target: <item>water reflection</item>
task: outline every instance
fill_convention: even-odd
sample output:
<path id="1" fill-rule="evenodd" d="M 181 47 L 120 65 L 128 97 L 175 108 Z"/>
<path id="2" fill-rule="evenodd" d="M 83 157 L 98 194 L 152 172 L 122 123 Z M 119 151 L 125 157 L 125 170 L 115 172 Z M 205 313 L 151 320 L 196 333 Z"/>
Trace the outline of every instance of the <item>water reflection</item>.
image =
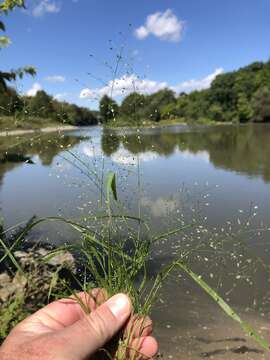
<path id="1" fill-rule="evenodd" d="M 101 143 L 103 152 L 108 156 L 114 156 L 119 150 L 121 146 L 132 155 L 155 153 L 160 156 L 168 157 L 179 152 L 184 156 L 194 155 L 212 163 L 215 167 L 238 172 L 252 176 L 261 176 L 265 182 L 270 182 L 270 145 L 269 141 L 270 126 L 264 125 L 252 125 L 248 126 L 222 126 L 194 128 L 180 127 L 145 129 L 141 131 L 118 131 L 105 129 L 102 135 L 102 139 Z"/>
<path id="2" fill-rule="evenodd" d="M 1 138 L 0 151 L 0 186 L 4 176 L 6 173 L 23 164 L 34 164 L 33 157 L 36 155 L 43 166 L 50 166 L 57 155 L 64 150 L 72 148 L 86 138 L 81 136 L 68 135 L 62 136 L 64 135 L 54 134 L 55 135 L 47 134 L 49 135 L 26 136 L 20 137 L 10 136 Z"/>

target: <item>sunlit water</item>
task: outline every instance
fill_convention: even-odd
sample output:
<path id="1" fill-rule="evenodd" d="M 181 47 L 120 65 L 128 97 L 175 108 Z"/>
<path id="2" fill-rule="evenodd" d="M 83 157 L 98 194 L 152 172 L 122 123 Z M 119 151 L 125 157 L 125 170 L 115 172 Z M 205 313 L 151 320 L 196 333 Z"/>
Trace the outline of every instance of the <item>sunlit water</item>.
<path id="1" fill-rule="evenodd" d="M 91 215 L 100 208 L 101 190 L 94 184 L 96 176 L 106 182 L 106 173 L 113 170 L 117 175 L 117 191 L 127 214 L 138 215 L 138 203 L 141 207 L 140 214 L 146 219 L 153 233 L 159 234 L 178 227 L 199 216 L 203 223 L 202 230 L 208 229 L 221 235 L 230 225 L 238 229 L 250 214 L 252 220 L 251 229 L 260 228 L 265 229 L 270 223 L 270 126 L 266 125 L 247 126 L 185 127 L 152 128 L 141 130 L 106 130 L 96 127 L 58 134 L 0 138 L 0 200 L 1 214 L 6 227 L 28 220 L 33 216 L 41 217 L 58 215 L 75 218 Z M 222 254 L 201 254 L 198 264 L 192 259 L 195 269 L 206 274 L 208 280 L 218 287 L 224 296 L 239 308 L 253 307 L 258 314 L 268 315 L 268 306 L 263 299 L 268 297 L 267 275 L 255 266 L 250 266 L 248 277 L 244 277 L 232 258 L 223 262 Z M 174 313 L 184 306 L 186 310 L 178 316 L 173 316 L 168 327 L 194 326 L 191 313 L 199 308 L 209 309 L 208 300 L 196 287 L 177 275 L 167 284 L 164 303 L 169 304 Z M 77 240 L 77 234 L 55 223 L 49 223 L 34 231 L 33 237 L 37 240 L 49 241 L 58 244 Z M 170 241 L 158 244 L 151 266 L 153 274 L 172 257 L 181 241 L 187 243 L 190 239 L 181 233 Z M 251 255 L 258 255 L 268 264 L 269 235 L 266 230 L 248 233 L 244 239 Z M 199 232 L 192 241 L 199 241 L 203 237 Z M 79 162 L 74 156 L 86 163 L 78 168 Z M 160 318 L 166 317 L 166 312 L 159 311 Z M 246 265 L 252 262 L 245 253 Z M 91 171 L 90 178 L 85 175 L 86 171 Z M 237 247 L 237 256 L 242 256 Z M 202 235 L 207 239 L 207 233 Z"/>

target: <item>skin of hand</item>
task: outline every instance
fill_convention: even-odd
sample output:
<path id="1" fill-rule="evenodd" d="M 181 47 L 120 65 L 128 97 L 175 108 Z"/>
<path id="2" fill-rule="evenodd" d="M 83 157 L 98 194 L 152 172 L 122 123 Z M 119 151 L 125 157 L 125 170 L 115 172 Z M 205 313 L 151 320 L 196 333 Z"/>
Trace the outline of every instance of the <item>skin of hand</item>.
<path id="1" fill-rule="evenodd" d="M 101 289 L 95 289 L 90 293 L 81 293 L 76 295 L 77 299 L 72 298 L 59 300 L 48 305 L 18 324 L 11 332 L 4 342 L 0 349 L 0 360 L 7 360 L 81 360 L 102 358 L 97 351 L 103 347 L 123 329 L 126 338 L 127 346 L 125 350 L 125 359 L 149 359 L 157 353 L 158 347 L 156 340 L 151 336 L 152 328 L 152 321 L 148 318 L 143 319 L 132 314 L 132 306 L 129 298 L 124 294 L 118 294 L 108 299 L 105 291 Z M 85 307 L 90 310 L 88 314 L 84 311 L 78 300 L 78 296 Z"/>

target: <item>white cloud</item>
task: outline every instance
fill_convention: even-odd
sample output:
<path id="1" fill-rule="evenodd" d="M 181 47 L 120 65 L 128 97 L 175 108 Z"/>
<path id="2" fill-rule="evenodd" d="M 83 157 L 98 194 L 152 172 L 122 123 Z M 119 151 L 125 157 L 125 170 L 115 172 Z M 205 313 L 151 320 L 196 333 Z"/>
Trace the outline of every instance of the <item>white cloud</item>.
<path id="1" fill-rule="evenodd" d="M 149 34 L 149 33 L 145 26 L 141 26 L 135 30 L 135 34 L 137 38 L 142 39 L 146 38 Z"/>
<path id="2" fill-rule="evenodd" d="M 185 24 L 185 22 L 177 18 L 177 17 L 170 8 L 163 12 L 157 12 L 148 16 L 147 16 L 145 24 L 141 26 L 135 30 L 135 36 L 140 40 L 144 39 L 150 35 L 155 36 L 163 40 L 177 42 L 181 40 Z"/>
<path id="3" fill-rule="evenodd" d="M 63 93 L 59 93 L 55 95 L 54 94 L 54 99 L 57 100 L 59 100 L 60 101 L 65 99 L 69 94 L 70 93 L 65 92 Z"/>
<path id="4" fill-rule="evenodd" d="M 121 146 L 111 157 L 112 161 L 113 161 L 119 164 L 126 165 L 133 165 L 133 166 L 137 164 L 138 159 L 142 162 L 148 162 L 154 160 L 158 157 L 156 153 L 150 151 L 142 153 L 135 155 L 131 153 L 127 150 Z"/>
<path id="5" fill-rule="evenodd" d="M 134 91 L 143 94 L 151 94 L 156 92 L 165 88 L 169 88 L 177 93 L 184 92 L 190 92 L 196 90 L 200 90 L 209 88 L 212 82 L 216 77 L 224 72 L 223 68 L 218 68 L 212 73 L 201 79 L 193 79 L 186 81 L 180 83 L 174 86 L 170 86 L 165 82 L 160 82 L 148 79 L 142 79 L 138 78 L 135 74 L 124 76 L 114 81 L 110 81 L 106 86 L 100 88 L 92 89 L 86 88 L 81 91 L 80 96 L 81 99 L 98 99 L 104 95 L 110 96 L 112 92 L 113 97 L 121 97 L 125 96 Z"/>
<path id="6" fill-rule="evenodd" d="M 177 85 L 172 87 L 172 89 L 176 92 L 190 92 L 196 90 L 200 90 L 209 88 L 211 84 L 216 77 L 224 72 L 224 68 L 218 68 L 212 73 L 205 77 L 201 79 L 192 79 L 181 83 Z"/>
<path id="7" fill-rule="evenodd" d="M 207 163 L 210 163 L 210 157 L 208 152 L 204 150 L 195 152 L 195 153 L 188 150 L 183 150 L 183 152 L 180 148 L 179 152 L 180 156 L 185 159 L 190 160 L 194 160 L 198 159 L 203 161 Z"/>
<path id="8" fill-rule="evenodd" d="M 83 145 L 82 150 L 81 148 L 82 153 L 86 155 L 88 157 L 95 157 L 102 156 L 103 154 L 100 143 L 96 142 L 91 142 L 93 143 Z"/>
<path id="9" fill-rule="evenodd" d="M 47 76 L 46 79 L 48 82 L 56 83 L 59 82 L 63 82 L 65 81 L 65 77 L 61 75 L 50 75 L 52 76 Z"/>
<path id="10" fill-rule="evenodd" d="M 30 89 L 28 90 L 26 94 L 28 95 L 26 96 L 31 96 L 31 97 L 36 95 L 38 91 L 42 90 L 42 86 L 38 83 L 34 83 Z"/>
<path id="11" fill-rule="evenodd" d="M 61 10 L 61 6 L 60 3 L 50 0 L 40 0 L 37 5 L 33 8 L 32 12 L 33 16 L 37 17 L 41 17 L 42 16 L 46 13 L 57 13 Z"/>
<path id="12" fill-rule="evenodd" d="M 174 197 L 172 198 L 166 198 L 160 197 L 154 200 L 150 199 L 146 197 L 142 197 L 141 202 L 142 206 L 149 207 L 150 211 L 154 217 L 162 217 L 167 216 L 171 213 L 176 211 L 179 206 L 179 199 Z"/>
<path id="13" fill-rule="evenodd" d="M 125 75 L 118 79 L 115 79 L 115 81 L 111 81 L 105 86 L 101 88 L 93 89 L 86 88 L 82 90 L 80 94 L 80 98 L 84 99 L 88 98 L 89 99 L 95 99 L 103 96 L 104 95 L 111 95 L 112 89 L 113 89 L 113 97 L 125 96 L 130 93 L 135 91 L 144 94 L 150 94 L 162 89 L 166 88 L 168 86 L 166 82 L 159 82 L 147 79 L 140 79 L 134 74 L 131 75 Z"/>

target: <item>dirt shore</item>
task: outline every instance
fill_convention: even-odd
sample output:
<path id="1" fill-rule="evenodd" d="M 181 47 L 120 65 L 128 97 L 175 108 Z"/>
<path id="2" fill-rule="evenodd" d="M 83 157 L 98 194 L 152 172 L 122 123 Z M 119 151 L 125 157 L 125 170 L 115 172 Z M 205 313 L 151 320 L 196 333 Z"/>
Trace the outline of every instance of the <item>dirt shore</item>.
<path id="1" fill-rule="evenodd" d="M 12 130 L 0 131 L 0 136 L 17 136 L 27 134 L 43 133 L 47 133 L 61 131 L 67 131 L 80 129 L 78 128 L 80 127 L 69 125 L 65 126 L 61 126 L 49 127 L 37 129 L 28 129 L 16 130 Z"/>
<path id="2" fill-rule="evenodd" d="M 215 303 L 205 294 L 199 290 L 197 294 L 191 293 L 188 294 L 176 288 L 171 294 L 167 293 L 162 299 L 165 301 L 156 305 L 152 315 L 154 322 L 155 334 L 158 340 L 160 347 L 160 358 L 163 360 L 198 360 L 202 359 L 227 360 L 270 360 L 270 353 L 264 349 L 242 330 L 240 325 L 225 314 L 216 303 Z M 270 319 L 267 313 L 262 316 L 256 311 L 236 306 L 235 309 L 242 319 L 251 325 L 253 329 L 269 343 L 270 341 Z"/>

